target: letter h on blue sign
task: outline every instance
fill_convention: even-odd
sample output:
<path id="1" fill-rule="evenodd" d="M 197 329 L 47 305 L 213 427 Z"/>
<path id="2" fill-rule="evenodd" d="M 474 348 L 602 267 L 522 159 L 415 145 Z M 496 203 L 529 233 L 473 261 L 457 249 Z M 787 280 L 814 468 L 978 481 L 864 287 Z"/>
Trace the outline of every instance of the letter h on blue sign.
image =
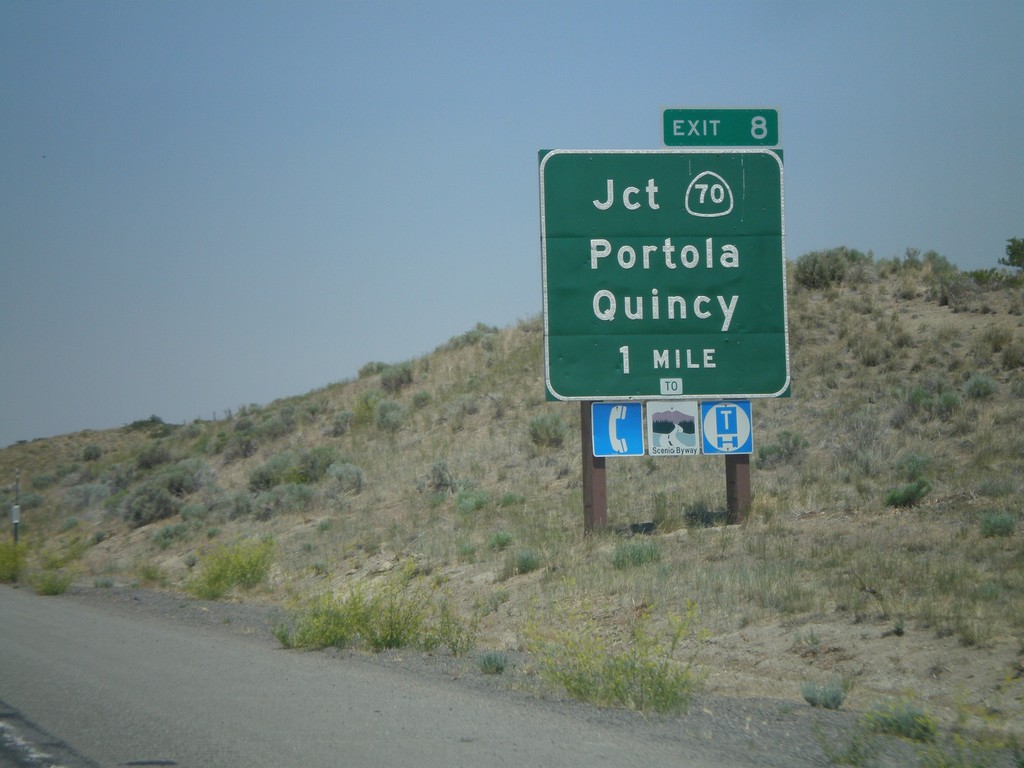
<path id="1" fill-rule="evenodd" d="M 736 406 L 728 405 L 720 405 L 715 408 L 716 417 L 717 447 L 721 450 L 737 450 L 739 444 L 737 410 Z"/>

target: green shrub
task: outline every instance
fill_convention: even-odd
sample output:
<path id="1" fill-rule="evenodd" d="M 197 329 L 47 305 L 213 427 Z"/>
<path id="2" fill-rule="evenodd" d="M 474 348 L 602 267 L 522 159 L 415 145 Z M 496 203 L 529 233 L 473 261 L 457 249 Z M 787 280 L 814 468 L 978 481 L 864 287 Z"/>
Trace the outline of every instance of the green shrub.
<path id="1" fill-rule="evenodd" d="M 296 406 L 291 403 L 281 405 L 276 411 L 265 416 L 264 421 L 253 430 L 257 436 L 270 440 L 278 439 L 287 435 L 294 431 L 298 424 L 298 412 Z"/>
<path id="2" fill-rule="evenodd" d="M 136 457 L 136 467 L 140 470 L 146 471 L 154 468 L 171 460 L 171 455 L 168 449 L 159 442 L 155 442 L 148 445 L 139 452 Z"/>
<path id="3" fill-rule="evenodd" d="M 127 496 L 123 506 L 123 518 L 137 528 L 177 514 L 181 503 L 162 485 L 155 483 L 148 483 L 141 486 Z"/>
<path id="4" fill-rule="evenodd" d="M 382 372 L 389 366 L 385 363 L 372 361 L 361 366 L 358 372 L 358 378 L 362 379 Z"/>
<path id="5" fill-rule="evenodd" d="M 330 446 L 317 446 L 301 454 L 298 460 L 294 477 L 288 477 L 292 482 L 311 483 L 318 483 L 326 477 L 329 469 L 338 458 L 336 450 Z"/>
<path id="6" fill-rule="evenodd" d="M 214 600 L 219 599 L 234 588 L 252 589 L 265 581 L 269 574 L 274 549 L 273 542 L 268 539 L 256 542 L 243 542 L 228 546 L 218 547 L 206 556 L 201 573 L 186 585 L 187 591 L 201 598 Z"/>
<path id="7" fill-rule="evenodd" d="M 368 424 L 373 422 L 377 404 L 385 398 L 386 394 L 382 389 L 373 388 L 362 392 L 357 401 L 354 413 L 354 422 L 361 424 Z"/>
<path id="8" fill-rule="evenodd" d="M 968 398 L 973 399 L 988 399 L 994 395 L 998 388 L 996 382 L 988 376 L 976 372 L 965 384 L 964 391 Z"/>
<path id="9" fill-rule="evenodd" d="M 373 594 L 367 594 L 363 588 L 357 586 L 343 600 L 330 595 L 321 596 L 302 609 L 293 613 L 289 620 L 275 628 L 275 635 L 284 647 L 306 648 L 345 647 L 360 642 L 373 651 L 415 646 L 428 650 L 445 643 L 455 654 L 465 653 L 475 641 L 473 629 L 460 621 L 446 601 L 436 602 L 422 590 L 409 587 L 409 570 L 405 571 Z"/>
<path id="10" fill-rule="evenodd" d="M 1016 515 L 1010 513 L 989 511 L 982 514 L 979 521 L 980 525 L 980 532 L 983 537 L 1005 537 L 1012 536 L 1016 527 L 1017 519 Z"/>
<path id="11" fill-rule="evenodd" d="M 488 541 L 488 547 L 494 551 L 503 551 L 512 543 L 513 539 L 512 534 L 502 530 L 494 532 Z"/>
<path id="12" fill-rule="evenodd" d="M 174 496 L 180 498 L 191 494 L 201 489 L 204 484 L 213 482 L 213 472 L 205 462 L 200 459 L 188 459 L 179 462 L 172 466 L 161 469 L 153 478 L 153 482 L 161 484 Z"/>
<path id="13" fill-rule="evenodd" d="M 252 513 L 257 520 L 265 521 L 282 514 L 295 514 L 307 511 L 311 506 L 316 493 L 313 487 L 303 483 L 282 483 L 268 491 L 258 494 L 252 502 Z"/>
<path id="14" fill-rule="evenodd" d="M 612 555 L 612 563 L 615 568 L 622 569 L 639 566 L 644 564 L 660 562 L 661 556 L 661 549 L 657 542 L 638 540 L 631 540 L 622 543 L 617 546 Z"/>
<path id="15" fill-rule="evenodd" d="M 454 493 L 456 489 L 456 482 L 445 461 L 437 461 L 431 467 L 427 484 L 432 491 L 440 493 L 441 492 Z"/>
<path id="16" fill-rule="evenodd" d="M 557 633 L 551 641 L 531 640 L 529 644 L 538 659 L 542 677 L 562 687 L 573 697 L 601 706 L 619 706 L 643 712 L 680 713 L 686 710 L 700 683 L 700 677 L 693 668 L 692 657 L 686 662 L 675 661 L 674 656 L 683 638 L 697 638 L 695 604 L 688 603 L 685 616 L 669 616 L 670 627 L 665 638 L 653 632 L 647 619 L 642 620 L 635 626 L 629 646 L 622 649 L 603 636 L 591 621 L 576 621 L 572 627 Z"/>
<path id="17" fill-rule="evenodd" d="M 81 455 L 82 460 L 88 462 L 93 462 L 99 460 L 102 455 L 102 449 L 96 445 L 89 445 L 84 448 Z"/>
<path id="18" fill-rule="evenodd" d="M 484 490 L 476 488 L 466 488 L 459 491 L 456 500 L 456 507 L 457 511 L 464 514 L 468 514 L 479 510 L 485 507 L 490 501 L 490 495 Z"/>
<path id="19" fill-rule="evenodd" d="M 902 508 L 914 506 L 926 495 L 931 491 L 931 484 L 926 478 L 920 478 L 912 482 L 893 489 L 886 495 L 885 502 L 886 506 Z"/>
<path id="20" fill-rule="evenodd" d="M 390 394 L 394 394 L 398 392 L 404 387 L 412 383 L 413 379 L 412 363 L 406 362 L 388 366 L 381 371 L 381 384 L 384 390 Z"/>
<path id="21" fill-rule="evenodd" d="M 431 615 L 428 619 L 420 644 L 428 651 L 442 645 L 447 647 L 454 656 L 462 656 L 468 653 L 476 644 L 477 628 L 475 623 L 469 624 L 463 621 L 447 599 L 442 599 L 436 603 Z"/>
<path id="22" fill-rule="evenodd" d="M 797 463 L 808 445 L 808 441 L 797 433 L 784 430 L 779 433 L 777 442 L 759 446 L 757 459 L 759 468 L 770 468 L 787 463 Z"/>
<path id="23" fill-rule="evenodd" d="M 935 721 L 923 710 L 911 701 L 896 701 L 876 705 L 864 715 L 864 723 L 872 731 L 923 742 L 931 741 L 935 736 L 937 730 Z"/>
<path id="24" fill-rule="evenodd" d="M 30 584 L 37 594 L 47 596 L 54 596 L 64 594 L 74 580 L 73 574 L 59 570 L 46 570 L 33 574 L 30 578 Z"/>
<path id="25" fill-rule="evenodd" d="M 1024 343 L 1015 340 L 1007 344 L 1002 351 L 1002 367 L 1007 370 L 1013 370 L 1019 368 L 1024 367 Z"/>
<path id="26" fill-rule="evenodd" d="M 374 422 L 378 429 L 387 432 L 395 433 L 399 431 L 404 427 L 407 416 L 405 408 L 399 403 L 395 401 L 385 399 L 376 404 L 374 412 Z"/>
<path id="27" fill-rule="evenodd" d="M 836 680 L 827 684 L 820 684 L 812 682 L 804 683 L 801 687 L 801 693 L 804 699 L 813 707 L 821 707 L 827 709 L 839 709 L 845 700 L 846 692 L 841 683 Z"/>
<path id="28" fill-rule="evenodd" d="M 334 416 L 330 432 L 330 436 L 339 437 L 345 435 L 348 431 L 355 416 L 353 412 L 349 410 L 342 410 Z"/>
<path id="29" fill-rule="evenodd" d="M 850 262 L 844 255 L 845 249 L 834 249 L 824 251 L 813 251 L 806 253 L 798 259 L 793 275 L 798 284 L 806 288 L 826 288 L 842 283 Z"/>
<path id="30" fill-rule="evenodd" d="M 64 503 L 74 511 L 83 511 L 98 505 L 110 496 L 110 489 L 106 484 L 102 483 L 87 483 L 74 486 L 65 493 Z"/>
<path id="31" fill-rule="evenodd" d="M 163 526 L 157 533 L 153 534 L 152 541 L 159 549 L 163 550 L 167 549 L 170 545 L 176 542 L 182 541 L 187 537 L 188 531 L 188 526 L 182 523 Z"/>
<path id="32" fill-rule="evenodd" d="M 40 494 L 34 493 L 24 493 L 20 495 L 19 504 L 22 510 L 29 510 L 41 508 L 45 502 L 45 497 Z"/>
<path id="33" fill-rule="evenodd" d="M 332 595 L 326 594 L 313 600 L 302 610 L 294 614 L 290 622 L 277 625 L 273 632 L 282 646 L 289 648 L 307 648 L 316 649 L 330 647 L 344 648 L 353 642 L 358 633 L 362 618 L 361 614 L 352 603 L 352 595 L 347 603 L 339 603 Z"/>
<path id="34" fill-rule="evenodd" d="M 0 542 L 0 583 L 13 583 L 17 582 L 25 564 L 25 544 L 16 545 L 11 541 Z"/>
<path id="35" fill-rule="evenodd" d="M 478 322 L 474 328 L 459 336 L 452 337 L 449 341 L 437 348 L 437 351 L 452 351 L 475 345 L 480 345 L 487 349 L 491 348 L 495 339 L 500 332 L 498 328 Z"/>
<path id="36" fill-rule="evenodd" d="M 517 575 L 524 575 L 539 569 L 541 561 L 540 556 L 535 550 L 528 549 L 521 549 L 507 556 L 501 572 L 498 577 L 502 580 L 506 580 Z"/>
<path id="37" fill-rule="evenodd" d="M 253 469 L 249 474 L 248 485 L 250 491 L 255 492 L 267 491 L 284 482 L 287 475 L 297 465 L 297 457 L 292 451 L 285 451 L 271 457 L 262 465 Z"/>
<path id="38" fill-rule="evenodd" d="M 485 674 L 497 675 L 503 673 L 508 664 L 508 656 L 503 652 L 495 650 L 489 650 L 480 655 L 478 661 L 478 665 L 481 671 Z"/>
<path id="39" fill-rule="evenodd" d="M 933 412 L 941 419 L 948 420 L 960 407 L 961 403 L 959 395 L 955 391 L 947 390 L 940 394 L 933 407 Z"/>
<path id="40" fill-rule="evenodd" d="M 357 494 L 362 490 L 363 482 L 363 474 L 360 468 L 346 461 L 342 461 L 333 464 L 328 468 L 327 475 L 343 492 L 351 494 Z"/>
<path id="41" fill-rule="evenodd" d="M 899 468 L 904 474 L 908 481 L 916 481 L 922 478 L 931 469 L 932 463 L 931 457 L 919 454 L 909 454 L 900 461 Z"/>
<path id="42" fill-rule="evenodd" d="M 534 417 L 529 423 L 529 434 L 531 441 L 535 446 L 543 448 L 556 448 L 562 446 L 566 428 L 560 416 L 555 413 L 546 413 Z"/>
<path id="43" fill-rule="evenodd" d="M 31 477 L 30 484 L 33 489 L 40 490 L 45 490 L 54 484 L 58 480 L 54 474 L 45 473 Z"/>

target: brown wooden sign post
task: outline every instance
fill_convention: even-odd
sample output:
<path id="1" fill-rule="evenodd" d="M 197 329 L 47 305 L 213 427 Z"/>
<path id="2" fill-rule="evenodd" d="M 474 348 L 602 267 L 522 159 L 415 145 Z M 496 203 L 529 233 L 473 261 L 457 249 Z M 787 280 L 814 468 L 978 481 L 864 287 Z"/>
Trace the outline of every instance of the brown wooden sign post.
<path id="1" fill-rule="evenodd" d="M 593 429 L 591 403 L 587 401 L 581 401 L 581 448 L 584 515 L 584 530 L 587 534 L 607 527 L 607 492 L 605 466 L 605 458 L 593 456 Z"/>
<path id="2" fill-rule="evenodd" d="M 725 455 L 726 493 L 727 497 L 728 519 L 729 524 L 741 523 L 746 517 L 750 509 L 752 497 L 749 454 Z"/>

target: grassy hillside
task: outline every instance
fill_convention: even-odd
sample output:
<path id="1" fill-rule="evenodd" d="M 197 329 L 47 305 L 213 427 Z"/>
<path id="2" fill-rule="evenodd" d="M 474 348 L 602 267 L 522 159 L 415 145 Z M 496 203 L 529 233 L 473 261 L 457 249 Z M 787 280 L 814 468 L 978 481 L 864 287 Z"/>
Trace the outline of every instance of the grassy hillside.
<path id="1" fill-rule="evenodd" d="M 358 378 L 268 405 L 240 407 L 223 420 L 171 426 L 154 417 L 117 430 L 86 432 L 12 446 L 0 452 L 3 508 L 13 503 L 15 468 L 20 469 L 21 532 L 20 581 L 32 584 L 141 585 L 203 593 L 214 567 L 256 546 L 266 569 L 248 581 L 228 581 L 221 595 L 302 607 L 325 595 L 350 596 L 355 585 L 408 589 L 443 606 L 442 614 L 463 627 L 477 650 L 541 653 L 569 625 L 605 650 L 635 646 L 646 637 L 677 659 L 696 657 L 710 691 L 800 699 L 801 683 L 842 680 L 853 704 L 910 692 L 949 717 L 986 718 L 1004 730 L 1023 731 L 1024 549 L 1021 494 L 1024 483 L 1024 305 L 1020 283 L 999 272 L 960 273 L 935 253 L 882 262 L 847 248 L 805 255 L 789 268 L 793 397 L 754 403 L 753 508 L 744 526 L 726 528 L 723 461 L 715 457 L 618 459 L 608 461 L 609 527 L 654 520 L 656 535 L 628 540 L 614 532 L 583 536 L 578 405 L 544 401 L 539 317 L 502 330 L 481 325 L 413 361 L 365 365 Z M 7 579 L 13 576 L 13 552 L 7 547 Z M 687 632 L 671 634 L 690 615 Z"/>

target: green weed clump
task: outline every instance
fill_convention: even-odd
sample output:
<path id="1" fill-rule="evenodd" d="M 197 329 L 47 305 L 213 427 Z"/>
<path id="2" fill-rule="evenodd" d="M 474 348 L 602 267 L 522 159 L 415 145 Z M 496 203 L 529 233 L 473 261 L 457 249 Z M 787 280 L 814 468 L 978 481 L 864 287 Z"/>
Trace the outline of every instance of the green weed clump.
<path id="1" fill-rule="evenodd" d="M 886 506 L 902 508 L 914 506 L 926 495 L 930 492 L 932 485 L 926 478 L 920 478 L 910 483 L 905 484 L 893 489 L 886 495 L 885 502 Z"/>
<path id="2" fill-rule="evenodd" d="M 979 521 L 981 535 L 984 537 L 1007 537 L 1013 535 L 1016 525 L 1017 520 L 1016 515 L 1010 513 L 989 511 L 982 514 Z"/>
<path id="3" fill-rule="evenodd" d="M 646 564 L 659 562 L 661 558 L 661 549 L 657 542 L 637 540 L 632 540 L 622 543 L 617 546 L 612 555 L 612 565 L 619 570 Z"/>
<path id="4" fill-rule="evenodd" d="M 269 574 L 274 546 L 270 539 L 256 542 L 244 542 L 217 548 L 208 555 L 199 576 L 189 582 L 185 587 L 189 592 L 203 599 L 218 600 L 234 588 L 251 589 L 264 582 Z"/>
<path id="5" fill-rule="evenodd" d="M 513 540 L 512 534 L 503 530 L 498 530 L 488 539 L 488 548 L 494 551 L 503 551 L 509 547 Z"/>
<path id="6" fill-rule="evenodd" d="M 490 497 L 487 491 L 477 488 L 464 488 L 457 493 L 456 500 L 456 508 L 459 513 L 467 514 L 481 510 L 490 502 Z"/>
<path id="7" fill-rule="evenodd" d="M 698 636 L 695 624 L 697 611 L 696 604 L 688 602 L 685 615 L 670 615 L 667 637 L 652 632 L 649 619 L 641 619 L 634 628 L 631 641 L 626 647 L 618 647 L 600 633 L 592 622 L 584 620 L 567 630 L 556 633 L 551 641 L 531 640 L 530 649 L 537 656 L 542 676 L 550 682 L 560 686 L 572 697 L 600 706 L 617 706 L 644 712 L 673 713 L 685 712 L 701 682 L 701 677 L 694 668 L 692 656 L 684 662 L 677 661 L 674 656 L 682 640 Z"/>
<path id="8" fill-rule="evenodd" d="M 529 423 L 529 434 L 531 442 L 536 446 L 542 448 L 556 448 L 561 446 L 564 440 L 566 428 L 560 416 L 554 413 L 546 413 L 533 418 Z"/>
<path id="9" fill-rule="evenodd" d="M 509 554 L 506 558 L 499 576 L 499 580 L 507 580 L 517 575 L 522 575 L 527 574 L 536 570 L 540 567 L 541 562 L 540 555 L 534 550 L 526 548 Z"/>
<path id="10" fill-rule="evenodd" d="M 47 596 L 54 596 L 64 594 L 74 580 L 74 574 L 60 570 L 45 570 L 32 575 L 30 579 L 30 584 L 37 594 Z"/>
<path id="11" fill-rule="evenodd" d="M 294 613 L 290 620 L 275 627 L 275 636 L 284 647 L 315 649 L 330 647 L 344 648 L 360 644 L 375 652 L 412 646 L 430 650 L 445 644 L 454 655 L 465 654 L 475 644 L 475 627 L 460 620 L 447 601 L 434 601 L 421 589 L 410 588 L 407 573 L 370 595 L 364 588 L 353 588 L 345 598 L 322 595 Z"/>
<path id="12" fill-rule="evenodd" d="M 763 445 L 758 448 L 757 464 L 759 468 L 766 469 L 792 463 L 799 464 L 803 453 L 810 443 L 798 433 L 786 430 L 782 430 L 779 434 L 776 442 Z"/>
<path id="13" fill-rule="evenodd" d="M 495 650 L 490 650 L 485 652 L 479 657 L 478 664 L 481 671 L 485 674 L 498 675 L 503 673 L 508 664 L 508 656 L 503 652 Z"/>
<path id="14" fill-rule="evenodd" d="M 845 700 L 846 690 L 840 682 L 834 681 L 826 684 L 820 684 L 813 682 L 806 682 L 801 687 L 801 693 L 806 702 L 813 707 L 821 707 L 827 709 L 839 709 Z"/>
<path id="15" fill-rule="evenodd" d="M 0 583 L 16 583 L 24 567 L 25 557 L 25 548 L 23 544 L 16 545 L 12 542 L 0 543 Z"/>
<path id="16" fill-rule="evenodd" d="M 935 720 L 917 705 L 909 701 L 895 701 L 876 705 L 864 715 L 864 723 L 871 731 L 893 735 L 919 742 L 929 742 L 935 738 L 937 727 Z"/>

